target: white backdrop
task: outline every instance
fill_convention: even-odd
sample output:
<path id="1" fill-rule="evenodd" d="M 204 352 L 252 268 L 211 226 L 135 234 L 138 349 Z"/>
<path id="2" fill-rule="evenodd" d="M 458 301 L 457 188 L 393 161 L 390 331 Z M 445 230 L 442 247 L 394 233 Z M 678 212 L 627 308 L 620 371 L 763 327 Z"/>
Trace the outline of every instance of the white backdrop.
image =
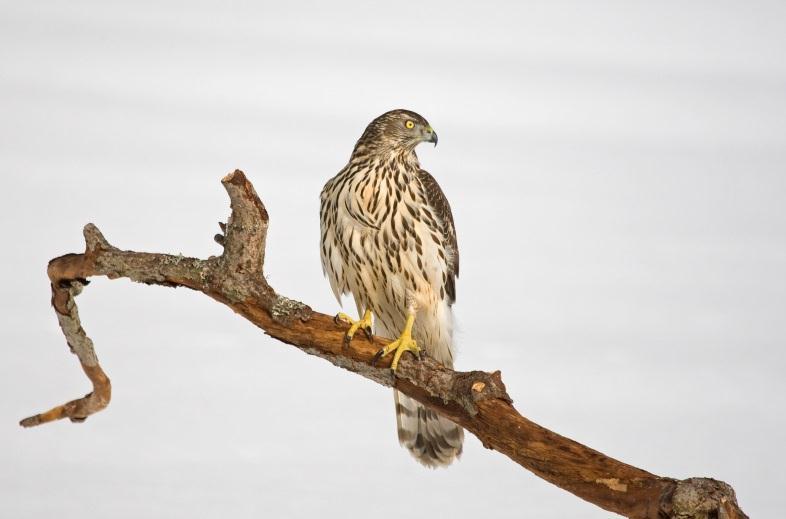
<path id="1" fill-rule="evenodd" d="M 0 148 L 3 285 L 0 321 L 0 516 L 12 518 L 327 517 L 465 517 L 602 518 L 610 515 L 551 486 L 469 437 L 462 462 L 447 470 L 425 471 L 397 446 L 391 392 L 267 338 L 251 325 L 200 294 L 97 278 L 79 299 L 83 322 L 115 387 L 111 406 L 82 425 L 61 422 L 26 431 L 15 425 L 20 418 L 84 394 L 90 388 L 58 329 L 50 306 L 45 264 L 52 256 L 83 249 L 81 226 L 94 221 L 116 247 L 206 256 L 220 252 L 211 239 L 229 209 L 218 179 L 236 167 L 246 171 L 272 214 L 266 270 L 275 289 L 330 314 L 339 310 L 318 264 L 318 194 L 324 182 L 344 165 L 355 141 L 371 118 L 391 108 L 408 107 L 427 117 L 440 135 L 440 147 L 420 149 L 421 163 L 438 178 L 453 205 L 463 263 L 458 288 L 458 369 L 500 369 L 520 411 L 539 423 L 633 465 L 670 477 L 711 476 L 731 482 L 751 517 L 775 516 L 782 509 L 786 322 L 786 35 L 784 2 L 602 2 L 482 3 L 432 0 L 418 3 L 108 2 L 1 2 L 0 12 Z M 294 380 L 298 389 L 279 392 Z"/>

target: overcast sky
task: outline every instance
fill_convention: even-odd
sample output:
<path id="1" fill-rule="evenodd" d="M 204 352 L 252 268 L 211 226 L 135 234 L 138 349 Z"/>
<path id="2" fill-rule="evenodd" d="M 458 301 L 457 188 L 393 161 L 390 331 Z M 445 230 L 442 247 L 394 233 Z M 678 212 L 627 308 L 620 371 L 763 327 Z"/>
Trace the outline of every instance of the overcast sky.
<path id="1" fill-rule="evenodd" d="M 83 250 L 81 227 L 94 221 L 116 247 L 207 257 L 221 252 L 211 239 L 229 209 L 219 178 L 237 167 L 246 171 L 271 213 L 266 272 L 275 289 L 329 314 L 339 310 L 319 265 L 318 195 L 324 182 L 342 167 L 366 124 L 382 112 L 403 106 L 426 116 L 440 136 L 440 147 L 419 149 L 421 163 L 437 177 L 453 206 L 462 260 L 457 302 L 459 369 L 500 369 L 520 412 L 544 426 L 647 471 L 670 477 L 711 476 L 733 484 L 744 510 L 754 518 L 782 514 L 786 381 L 786 4 L 782 2 L 462 2 L 433 0 L 419 3 L 253 2 L 0 2 L 0 214 L 3 236 L 4 296 L 0 301 L 0 516 L 17 518 L 326 517 L 462 517 L 603 518 L 611 515 L 555 488 L 468 436 L 462 461 L 447 470 L 424 471 L 397 444 L 391 391 L 272 340 L 228 310 L 199 293 L 96 279 L 78 300 L 83 321 L 114 387 L 111 406 L 82 425 L 60 422 L 28 431 L 17 426 L 18 419 L 87 393 L 90 387 L 56 325 L 44 268 L 50 257 Z"/>

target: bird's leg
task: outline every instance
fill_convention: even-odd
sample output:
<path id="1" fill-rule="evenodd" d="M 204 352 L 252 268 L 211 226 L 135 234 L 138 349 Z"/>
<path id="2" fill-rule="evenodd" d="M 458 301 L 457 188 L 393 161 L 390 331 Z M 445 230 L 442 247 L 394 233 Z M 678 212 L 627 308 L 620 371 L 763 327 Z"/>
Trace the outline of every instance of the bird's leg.
<path id="1" fill-rule="evenodd" d="M 378 360 L 392 352 L 395 351 L 391 365 L 391 370 L 396 371 L 400 357 L 406 351 L 411 351 L 420 360 L 420 349 L 414 339 L 412 339 L 411 334 L 415 318 L 414 312 L 409 312 L 404 329 L 398 339 L 397 339 L 378 351 L 372 360 L 372 365 L 375 365 Z"/>
<path id="2" fill-rule="evenodd" d="M 334 318 L 334 322 L 342 321 L 351 325 L 344 337 L 344 348 L 348 348 L 351 340 L 358 329 L 362 329 L 369 341 L 373 341 L 373 335 L 371 330 L 372 324 L 372 311 L 367 309 L 362 317 L 357 321 L 353 319 L 348 315 L 344 313 L 338 313 Z"/>

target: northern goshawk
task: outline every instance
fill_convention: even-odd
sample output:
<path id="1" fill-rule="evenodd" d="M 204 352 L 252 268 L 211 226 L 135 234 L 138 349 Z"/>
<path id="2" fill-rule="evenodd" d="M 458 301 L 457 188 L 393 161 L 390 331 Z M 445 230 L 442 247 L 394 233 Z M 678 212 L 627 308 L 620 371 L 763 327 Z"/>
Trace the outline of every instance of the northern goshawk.
<path id="1" fill-rule="evenodd" d="M 395 340 L 379 352 L 378 357 L 395 351 L 391 367 L 395 370 L 404 350 L 418 354 L 422 350 L 448 367 L 453 365 L 453 324 L 452 305 L 455 300 L 455 280 L 459 272 L 459 256 L 453 219 L 448 201 L 433 176 L 421 168 L 414 147 L 423 142 L 437 143 L 437 134 L 422 116 L 407 110 L 392 110 L 373 120 L 356 143 L 348 164 L 324 186 L 321 196 L 321 263 L 338 300 L 342 294 L 352 294 L 361 317 L 357 322 L 345 314 L 336 316 L 351 325 L 346 337 L 348 342 L 359 328 L 369 333 L 373 323 L 373 333 Z M 463 430 L 452 422 L 395 390 L 399 442 L 422 464 L 431 467 L 448 465 L 462 453 Z"/>

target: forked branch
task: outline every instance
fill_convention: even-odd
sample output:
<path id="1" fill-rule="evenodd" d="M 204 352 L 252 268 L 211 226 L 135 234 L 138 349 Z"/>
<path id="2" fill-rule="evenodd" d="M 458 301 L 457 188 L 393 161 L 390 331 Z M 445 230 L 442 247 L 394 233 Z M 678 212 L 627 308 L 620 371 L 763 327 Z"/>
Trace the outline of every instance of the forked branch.
<path id="1" fill-rule="evenodd" d="M 656 475 L 618 461 L 531 422 L 515 411 L 499 372 L 455 372 L 426 357 L 421 362 L 404 355 L 395 376 L 389 368 L 390 358 L 383 358 L 375 367 L 370 364 L 378 348 L 389 341 L 376 336 L 375 345 L 363 340 L 354 340 L 348 348 L 343 347 L 344 325 L 336 324 L 330 316 L 312 311 L 308 306 L 278 294 L 267 284 L 263 273 L 268 214 L 253 187 L 241 171 L 235 171 L 221 180 L 231 200 L 231 214 L 223 236 L 218 237 L 224 248 L 222 256 L 199 259 L 174 255 L 123 251 L 109 244 L 95 225 L 89 224 L 83 229 L 87 248 L 83 254 L 68 254 L 51 260 L 48 270 L 55 312 L 70 349 L 77 356 L 94 389 L 88 395 L 20 421 L 27 428 L 66 417 L 79 423 L 108 405 L 111 395 L 111 382 L 100 367 L 92 342 L 82 327 L 75 299 L 92 276 L 105 276 L 114 279 L 122 277 L 148 284 L 187 287 L 201 292 L 226 305 L 275 338 L 381 384 L 391 386 L 456 422 L 479 438 L 486 448 L 497 450 L 540 477 L 604 509 L 634 518 L 708 518 L 737 519 L 746 517 L 737 504 L 733 489 L 728 484 L 708 478 L 693 478 L 682 481 Z"/>

